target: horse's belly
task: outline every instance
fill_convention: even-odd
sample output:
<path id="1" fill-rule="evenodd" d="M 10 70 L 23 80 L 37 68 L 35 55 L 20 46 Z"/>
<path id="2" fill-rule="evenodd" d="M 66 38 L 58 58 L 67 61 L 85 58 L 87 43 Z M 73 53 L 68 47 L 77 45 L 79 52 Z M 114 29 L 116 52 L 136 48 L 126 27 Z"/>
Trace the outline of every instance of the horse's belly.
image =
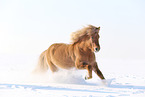
<path id="1" fill-rule="evenodd" d="M 52 60 L 54 64 L 55 65 L 61 68 L 65 69 L 69 69 L 75 67 L 75 66 L 74 62 L 67 58 L 68 59 L 61 59 L 63 58 L 57 59 L 55 58 Z"/>

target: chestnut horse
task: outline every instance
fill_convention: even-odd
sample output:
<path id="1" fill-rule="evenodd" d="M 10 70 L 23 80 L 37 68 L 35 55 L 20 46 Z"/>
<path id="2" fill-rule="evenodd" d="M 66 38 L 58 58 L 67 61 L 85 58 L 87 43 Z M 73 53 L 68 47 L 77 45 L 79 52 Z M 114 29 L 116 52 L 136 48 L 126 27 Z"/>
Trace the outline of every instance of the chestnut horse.
<path id="1" fill-rule="evenodd" d="M 99 33 L 100 27 L 97 27 L 90 25 L 86 27 L 84 27 L 84 28 L 73 33 L 72 32 L 71 38 L 72 42 L 71 44 L 57 43 L 53 44 L 46 50 L 40 55 L 39 63 L 36 69 L 36 71 L 46 72 L 48 69 L 49 68 L 52 72 L 56 72 L 58 71 L 58 67 L 61 68 L 66 69 L 70 69 L 74 67 L 75 67 L 78 69 L 85 69 L 88 71 L 88 75 L 84 78 L 87 79 L 91 79 L 92 77 L 92 71 L 94 71 L 101 79 L 105 79 L 102 73 L 99 69 L 97 64 L 94 52 L 98 52 L 100 50 L 99 39 Z"/>

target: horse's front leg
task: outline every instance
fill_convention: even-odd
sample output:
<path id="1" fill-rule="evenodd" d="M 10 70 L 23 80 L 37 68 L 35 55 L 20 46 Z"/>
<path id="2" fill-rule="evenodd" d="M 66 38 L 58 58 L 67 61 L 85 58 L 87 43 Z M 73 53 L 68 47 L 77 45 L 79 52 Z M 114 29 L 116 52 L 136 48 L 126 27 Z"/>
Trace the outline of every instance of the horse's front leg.
<path id="1" fill-rule="evenodd" d="M 85 80 L 93 78 L 92 77 L 92 66 L 91 65 L 87 65 L 86 68 L 88 72 L 88 75 L 85 76 Z"/>
<path id="2" fill-rule="evenodd" d="M 92 67 L 93 70 L 102 80 L 105 79 L 102 73 L 98 67 L 97 63 L 95 62 L 93 66 Z"/>
<path id="3" fill-rule="evenodd" d="M 91 79 L 92 77 L 92 66 L 87 64 L 86 62 L 82 62 L 76 61 L 75 65 L 77 69 L 87 69 L 88 73 L 88 75 L 84 78 L 87 79 Z"/>

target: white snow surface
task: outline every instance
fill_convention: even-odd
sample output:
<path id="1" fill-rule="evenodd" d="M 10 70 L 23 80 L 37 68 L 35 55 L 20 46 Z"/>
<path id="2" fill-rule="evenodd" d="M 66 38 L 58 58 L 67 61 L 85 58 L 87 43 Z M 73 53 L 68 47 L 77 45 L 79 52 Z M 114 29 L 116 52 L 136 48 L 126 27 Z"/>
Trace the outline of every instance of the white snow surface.
<path id="1" fill-rule="evenodd" d="M 44 74 L 32 74 L 32 72 L 36 65 L 37 61 L 37 55 L 8 55 L 2 54 L 4 55 L 0 55 L 0 97 L 145 97 L 145 73 L 144 69 L 145 61 L 143 60 L 129 60 L 107 59 L 97 59 L 98 65 L 100 69 L 104 75 L 106 79 L 107 80 L 100 80 L 98 76 L 94 73 L 93 74 L 93 78 L 89 80 L 84 80 L 85 75 L 87 74 L 87 70 L 78 70 L 74 69 L 68 70 L 61 70 L 56 73 L 52 74 L 48 69 L 48 72 Z"/>

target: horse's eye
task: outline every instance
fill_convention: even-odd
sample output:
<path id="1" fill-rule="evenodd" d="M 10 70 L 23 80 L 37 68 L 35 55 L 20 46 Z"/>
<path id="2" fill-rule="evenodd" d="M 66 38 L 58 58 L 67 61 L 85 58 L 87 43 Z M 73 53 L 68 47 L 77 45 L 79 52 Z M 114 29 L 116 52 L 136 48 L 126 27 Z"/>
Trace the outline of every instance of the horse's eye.
<path id="1" fill-rule="evenodd" d="M 90 38 L 95 39 L 93 37 Z"/>

